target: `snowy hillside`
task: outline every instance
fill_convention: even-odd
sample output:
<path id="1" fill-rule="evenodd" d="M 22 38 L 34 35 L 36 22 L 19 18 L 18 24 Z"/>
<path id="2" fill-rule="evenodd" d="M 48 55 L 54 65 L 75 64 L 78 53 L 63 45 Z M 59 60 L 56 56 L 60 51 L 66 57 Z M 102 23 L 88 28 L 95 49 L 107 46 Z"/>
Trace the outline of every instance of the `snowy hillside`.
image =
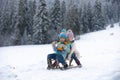
<path id="1" fill-rule="evenodd" d="M 80 52 L 81 57 L 80 60 L 83 66 L 82 68 L 76 68 L 63 71 L 59 70 L 48 70 L 46 69 L 47 65 L 46 56 L 50 53 L 54 53 L 50 44 L 46 45 L 41 45 L 27 46 L 23 46 L 5 47 L 1 47 L 0 50 L 0 80 L 120 80 L 120 36 L 120 27 L 116 23 L 114 28 L 109 28 L 109 25 L 106 30 L 90 33 L 80 36 L 80 40 L 76 41 L 76 45 L 78 49 Z M 71 64 L 75 65 L 77 64 L 73 63 Z"/>

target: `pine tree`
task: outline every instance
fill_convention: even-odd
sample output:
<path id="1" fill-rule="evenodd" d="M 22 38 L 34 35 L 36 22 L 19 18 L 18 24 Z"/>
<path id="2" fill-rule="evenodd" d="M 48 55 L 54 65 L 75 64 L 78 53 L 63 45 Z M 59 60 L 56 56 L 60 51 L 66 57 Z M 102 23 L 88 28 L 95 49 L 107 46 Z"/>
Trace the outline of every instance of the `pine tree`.
<path id="1" fill-rule="evenodd" d="M 106 2 L 105 9 L 105 13 L 106 11 L 105 15 L 108 21 L 107 25 L 108 24 L 112 24 L 111 25 L 120 21 L 120 1 L 118 0 L 107 0 Z"/>
<path id="2" fill-rule="evenodd" d="M 69 28 L 73 30 L 74 34 L 76 35 L 80 34 L 80 24 L 79 13 L 77 5 L 73 5 L 75 6 L 71 7 L 67 13 L 67 26 L 69 26 Z"/>
<path id="3" fill-rule="evenodd" d="M 79 9 L 78 19 L 79 17 L 78 21 L 79 19 L 79 23 L 80 27 L 79 25 L 80 29 L 80 34 L 78 35 L 83 34 L 82 28 L 83 29 L 82 21 L 83 9 L 81 6 Z"/>
<path id="4" fill-rule="evenodd" d="M 111 3 L 106 3 L 105 7 L 104 5 L 104 10 L 105 20 L 106 24 L 111 24 L 111 26 L 114 22 L 113 18 L 114 20 L 114 9 Z"/>
<path id="5" fill-rule="evenodd" d="M 2 6 L 4 7 L 1 8 L 2 12 L 0 19 L 1 20 L 0 23 L 1 23 L 0 26 L 0 37 L 1 41 L 0 39 L 0 45 L 5 46 L 14 45 L 15 37 L 14 35 L 13 37 L 14 31 L 14 29 L 16 25 L 17 21 L 17 10 L 16 1 L 11 0 L 13 1 L 9 0 L 11 1 L 8 0 L 4 2 L 1 4 L 6 4 Z"/>
<path id="6" fill-rule="evenodd" d="M 55 0 L 54 3 L 54 4 L 50 10 L 49 12 L 51 12 L 49 14 L 50 18 L 49 16 L 50 20 L 50 27 L 48 31 L 48 32 L 50 35 L 49 36 L 50 42 L 56 40 L 58 40 L 58 35 L 60 32 L 61 28 L 62 29 L 61 25 L 62 27 L 62 23 L 61 19 L 62 21 L 61 16 L 60 2 L 59 0 Z"/>
<path id="7" fill-rule="evenodd" d="M 93 27 L 94 31 L 96 31 L 104 29 L 105 22 L 104 19 L 102 11 L 102 7 L 100 6 L 102 6 L 101 2 L 100 2 L 97 0 L 96 1 L 94 7 L 94 12 L 93 13 L 94 17 L 93 18 L 94 22 L 93 23 Z"/>
<path id="8" fill-rule="evenodd" d="M 88 18 L 87 7 L 85 3 L 82 14 L 82 18 L 81 22 L 83 27 L 82 28 L 82 32 L 85 33 L 89 32 L 88 24 L 89 26 L 88 22 Z"/>
<path id="9" fill-rule="evenodd" d="M 61 28 L 60 29 L 61 25 L 61 18 L 60 5 L 60 1 L 59 0 L 55 0 L 54 5 L 52 9 L 51 18 L 51 25 L 54 30 L 58 33 L 59 32 Z"/>
<path id="10" fill-rule="evenodd" d="M 89 30 L 87 31 L 91 31 L 89 32 L 93 31 L 93 12 L 92 7 L 90 1 L 87 6 L 87 16 L 88 20 L 87 18 L 88 22 L 88 26 Z"/>
<path id="11" fill-rule="evenodd" d="M 48 36 L 47 31 L 49 27 L 48 13 L 47 12 L 46 8 L 46 4 L 45 0 L 39 0 L 39 3 L 37 11 L 34 18 L 33 32 L 33 43 L 36 44 L 43 44 L 47 43 L 48 39 Z"/>
<path id="12" fill-rule="evenodd" d="M 18 4 L 16 4 L 17 1 L 16 0 L 15 1 L 11 1 L 11 0 L 10 1 L 11 1 L 11 15 L 10 15 L 11 17 L 10 17 L 10 20 L 11 22 L 10 23 L 11 23 L 11 25 L 9 25 L 11 29 L 11 33 L 9 37 L 10 37 L 9 43 L 10 42 L 10 45 L 16 45 L 15 41 L 17 40 L 17 37 L 18 35 L 17 35 L 19 32 L 16 32 L 18 28 L 17 28 L 18 16 L 17 15 L 18 15 Z M 17 28 L 17 29 L 16 29 Z"/>
<path id="13" fill-rule="evenodd" d="M 113 5 L 111 6 L 115 6 L 114 11 L 115 9 L 114 13 L 115 11 L 114 15 L 116 12 L 116 22 L 120 22 L 120 1 L 118 0 L 111 0 L 111 2 Z"/>
<path id="14" fill-rule="evenodd" d="M 28 35 L 32 35 L 33 34 L 32 29 L 33 24 L 34 20 L 34 16 L 36 11 L 36 1 L 35 0 L 33 1 L 29 1 L 28 5 L 27 16 L 27 21 L 26 21 L 28 25 L 27 29 L 27 33 Z"/>
<path id="15" fill-rule="evenodd" d="M 64 28 L 66 27 L 66 5 L 65 1 L 63 1 L 61 7 L 61 27 Z"/>
<path id="16" fill-rule="evenodd" d="M 5 7 L 0 9 L 2 9 L 2 12 L 1 12 L 0 22 L 1 24 L 0 24 L 0 29 L 2 30 L 0 32 L 3 35 L 7 33 L 10 32 L 8 31 L 10 27 L 8 27 L 9 26 L 9 20 L 10 20 L 10 12 L 9 12 L 9 7 L 10 7 L 9 1 L 6 1 L 2 3 L 5 4 L 3 5 Z M 5 6 L 4 5 L 5 5 Z"/>
<path id="17" fill-rule="evenodd" d="M 82 30 L 82 33 L 85 33 L 93 31 L 93 12 L 92 7 L 90 2 L 86 5 L 85 3 L 84 5 L 81 17 L 82 21 L 81 19 Z"/>
<path id="18" fill-rule="evenodd" d="M 27 10 L 27 0 L 19 0 L 19 4 L 18 15 L 19 19 L 18 17 L 18 22 L 17 26 L 19 30 L 19 34 L 17 39 L 16 44 L 23 44 L 24 40 L 23 42 L 24 36 L 23 38 L 24 32 L 25 31 L 27 24 L 26 22 L 27 18 L 26 20 Z"/>
<path id="19" fill-rule="evenodd" d="M 36 1 L 35 0 L 33 1 L 29 1 L 27 7 L 28 7 L 27 11 L 26 22 L 27 24 L 26 29 L 24 35 L 24 37 L 26 33 L 26 37 L 23 38 L 27 38 L 25 40 L 25 44 L 32 44 L 32 40 L 33 30 L 34 16 L 36 11 Z"/>

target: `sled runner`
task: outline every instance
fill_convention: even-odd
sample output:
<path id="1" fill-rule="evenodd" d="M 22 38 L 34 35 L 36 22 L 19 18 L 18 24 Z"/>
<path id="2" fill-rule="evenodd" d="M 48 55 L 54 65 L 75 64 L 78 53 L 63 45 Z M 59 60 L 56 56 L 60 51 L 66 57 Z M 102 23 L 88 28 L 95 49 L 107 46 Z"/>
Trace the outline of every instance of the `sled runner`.
<path id="1" fill-rule="evenodd" d="M 49 70 L 54 70 L 58 69 L 62 70 L 66 70 L 74 68 L 81 68 L 83 66 L 70 66 L 66 68 L 62 67 L 54 68 L 49 69 L 47 68 Z"/>

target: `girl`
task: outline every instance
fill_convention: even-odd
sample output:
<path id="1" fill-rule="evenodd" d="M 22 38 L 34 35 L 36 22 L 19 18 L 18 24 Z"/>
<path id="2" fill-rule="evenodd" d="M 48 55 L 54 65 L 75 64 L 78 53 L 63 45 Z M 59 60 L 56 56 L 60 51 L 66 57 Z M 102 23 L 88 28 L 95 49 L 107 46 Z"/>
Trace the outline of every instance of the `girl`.
<path id="1" fill-rule="evenodd" d="M 78 58 L 79 58 L 79 53 L 76 48 L 75 45 L 74 39 L 74 35 L 72 31 L 72 30 L 69 29 L 66 34 L 67 34 L 69 44 L 71 45 L 71 50 L 68 56 L 68 58 L 70 61 L 69 60 L 69 65 L 70 67 L 73 59 L 74 59 L 76 63 L 79 67 L 83 67 L 82 66 Z"/>

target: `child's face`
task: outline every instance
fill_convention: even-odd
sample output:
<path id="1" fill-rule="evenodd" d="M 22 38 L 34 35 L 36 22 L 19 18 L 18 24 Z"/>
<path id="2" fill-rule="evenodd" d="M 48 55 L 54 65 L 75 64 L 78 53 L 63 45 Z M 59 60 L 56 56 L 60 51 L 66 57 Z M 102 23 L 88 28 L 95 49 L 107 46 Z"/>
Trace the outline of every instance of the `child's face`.
<path id="1" fill-rule="evenodd" d="M 73 37 L 70 37 L 68 38 L 70 42 L 71 41 L 73 40 Z"/>
<path id="2" fill-rule="evenodd" d="M 65 42 L 65 38 L 60 38 L 60 42 Z"/>

